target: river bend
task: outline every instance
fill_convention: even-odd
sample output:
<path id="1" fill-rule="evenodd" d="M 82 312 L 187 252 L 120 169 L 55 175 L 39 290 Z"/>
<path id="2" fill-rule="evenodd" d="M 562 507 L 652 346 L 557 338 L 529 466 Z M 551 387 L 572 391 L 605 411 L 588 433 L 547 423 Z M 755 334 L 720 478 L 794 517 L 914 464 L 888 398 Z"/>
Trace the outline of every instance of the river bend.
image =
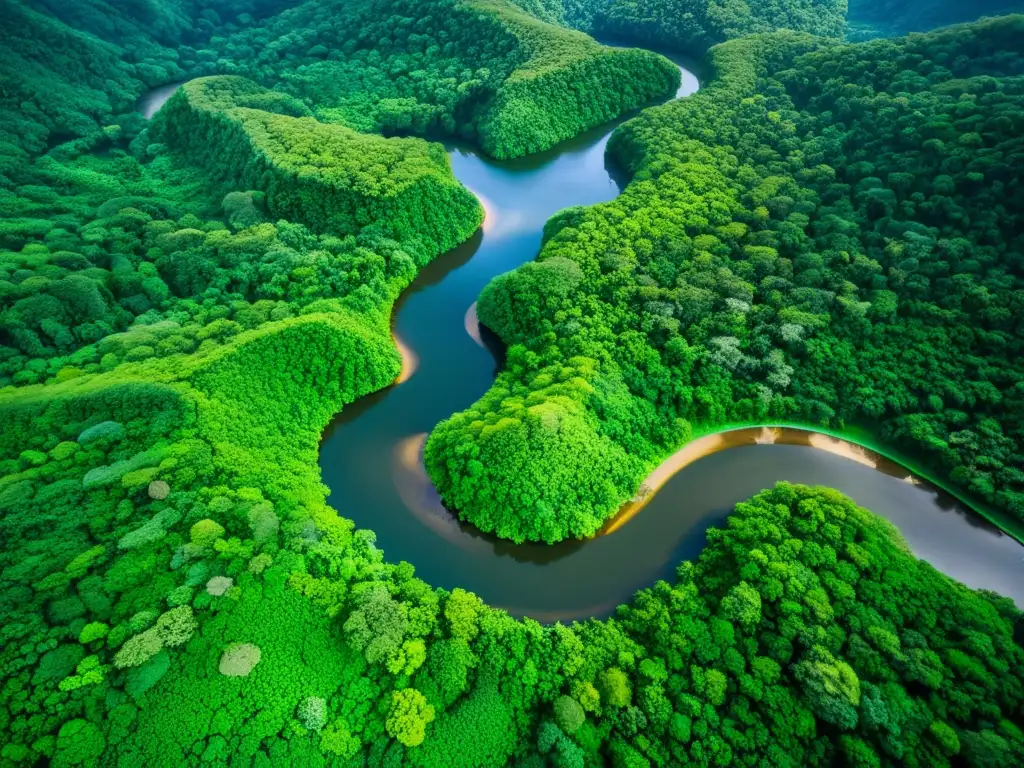
<path id="1" fill-rule="evenodd" d="M 474 301 L 492 277 L 533 259 L 540 248 L 544 223 L 560 209 L 612 200 L 621 191 L 620 179 L 606 161 L 605 146 L 619 119 L 537 155 L 505 162 L 491 159 L 466 146 L 449 145 L 453 174 L 480 198 L 488 213 L 483 227 L 467 242 L 428 265 L 400 298 L 393 317 L 394 333 L 408 364 L 399 383 L 349 405 L 323 434 L 320 458 L 323 480 L 330 489 L 329 503 L 360 527 L 372 530 L 389 560 L 412 562 L 419 577 L 436 586 L 468 588 L 492 605 L 545 622 L 607 616 L 638 589 L 671 577 L 677 562 L 698 557 L 710 526 L 720 525 L 735 504 L 781 480 L 833 487 L 896 524 L 914 552 L 942 571 L 974 587 L 992 589 L 1024 605 L 1024 548 L 951 498 L 878 455 L 823 436 L 797 430 L 741 429 L 709 439 L 657 480 L 658 489 L 590 541 L 516 545 L 481 534 L 444 511 L 422 465 L 422 446 L 427 433 L 440 421 L 475 402 L 492 383 L 501 359 L 500 343 L 476 322 Z M 150 118 L 177 86 L 159 87 L 139 101 L 139 111 Z M 690 65 L 678 59 L 683 78 L 677 97 L 685 97 L 699 89 Z"/>

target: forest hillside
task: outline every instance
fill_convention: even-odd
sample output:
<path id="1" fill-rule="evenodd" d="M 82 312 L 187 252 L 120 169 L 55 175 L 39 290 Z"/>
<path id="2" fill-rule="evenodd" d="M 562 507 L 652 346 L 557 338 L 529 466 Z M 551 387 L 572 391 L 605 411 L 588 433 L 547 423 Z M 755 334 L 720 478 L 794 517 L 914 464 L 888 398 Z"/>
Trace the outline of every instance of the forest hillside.
<path id="1" fill-rule="evenodd" d="M 150 35 L 130 17 L 119 34 L 103 25 L 98 11 L 86 20 L 97 19 L 97 34 L 81 31 L 73 14 L 54 16 L 15 0 L 4 0 L 11 7 L 0 28 L 11 55 L 10 84 L 0 103 L 5 130 L 27 132 L 22 150 L 39 153 L 56 140 L 86 135 L 108 122 L 131 122 L 132 103 L 146 87 L 213 74 L 241 75 L 300 98 L 323 122 L 339 122 L 360 131 L 461 136 L 477 140 L 492 156 L 510 157 L 539 151 L 676 89 L 679 71 L 663 57 L 638 49 L 610 49 L 575 31 L 539 21 L 505 0 L 440 0 L 426 4 L 408 0 L 311 0 L 260 20 L 245 12 L 205 36 L 198 22 L 212 17 L 203 10 L 186 45 L 174 45 L 173 34 Z M 6 152 L 17 154 L 20 142 L 12 139 Z"/>
<path id="2" fill-rule="evenodd" d="M 765 0 L 761 2 L 702 0 L 516 0 L 517 4 L 541 18 L 582 30 L 600 37 L 615 38 L 659 50 L 680 50 L 696 54 L 713 45 L 743 35 L 787 29 L 829 37 L 842 37 L 848 0 Z"/>
<path id="3" fill-rule="evenodd" d="M 1019 49 L 1024 17 L 1012 16 L 919 36 L 852 45 L 791 33 L 739 39 L 711 49 L 715 81 L 695 96 L 647 111 L 615 133 L 608 150 L 635 179 L 621 197 L 605 205 L 564 211 L 549 222 L 540 259 L 492 282 L 480 297 L 479 317 L 509 345 L 508 365 L 479 403 L 436 428 L 428 442 L 427 466 L 446 501 L 481 528 L 518 541 L 588 537 L 631 496 L 656 463 L 692 437 L 726 425 L 780 420 L 835 427 L 861 425 L 1018 521 L 1024 519 L 1024 387 L 1021 368 L 1022 190 L 1017 171 L 1024 156 L 1024 58 Z"/>
<path id="4" fill-rule="evenodd" d="M 1024 2 L 1020 0 L 982 0 L 970 3 L 953 2 L 949 0 L 916 0 L 909 2 L 886 0 L 851 0 L 849 7 L 847 36 L 854 40 L 883 36 L 889 36 L 925 31 L 947 25 L 971 21 L 986 16 L 1024 12 Z"/>

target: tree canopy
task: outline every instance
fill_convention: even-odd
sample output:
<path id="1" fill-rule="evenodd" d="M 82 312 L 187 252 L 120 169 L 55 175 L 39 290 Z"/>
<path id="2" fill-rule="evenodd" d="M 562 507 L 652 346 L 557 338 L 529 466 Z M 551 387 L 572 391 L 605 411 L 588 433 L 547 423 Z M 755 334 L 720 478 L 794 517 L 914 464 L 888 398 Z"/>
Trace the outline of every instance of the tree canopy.
<path id="1" fill-rule="evenodd" d="M 0 766 L 558 766 L 1016 766 L 1024 762 L 1024 652 L 1018 642 L 1022 615 L 1008 599 L 963 587 L 913 556 L 892 526 L 831 490 L 781 484 L 738 506 L 699 556 L 601 621 L 547 625 L 513 618 L 462 589 L 433 588 L 327 503 L 316 460 L 322 430 L 341 409 L 394 381 L 401 364 L 389 330 L 393 303 L 424 265 L 478 226 L 481 208 L 455 180 L 438 144 L 386 134 L 466 129 L 493 154 L 530 152 L 670 90 L 675 75 L 653 54 L 615 53 L 500 2 L 380 2 L 7 0 L 0 30 L 0 536 Z M 460 415 L 434 433 L 429 461 L 446 494 L 471 511 L 483 498 L 493 528 L 510 536 L 549 539 L 590 529 L 661 455 L 697 427 L 768 414 L 797 414 L 831 423 L 871 416 L 884 438 L 916 447 L 959 484 L 1013 511 L 1020 503 L 1020 252 L 1020 17 L 904 40 L 849 47 L 791 34 L 751 37 L 713 49 L 714 81 L 703 95 L 647 113 L 615 134 L 611 151 L 634 181 L 615 204 L 565 211 L 549 223 L 542 259 L 494 282 L 480 300 L 481 317 L 511 344 L 508 368 L 471 418 Z M 145 88 L 192 77 L 151 125 L 133 110 Z M 530 13 L 552 13 L 550 1 L 522 2 Z"/>
<path id="2" fill-rule="evenodd" d="M 837 428 L 859 426 L 915 457 L 963 491 L 1024 521 L 1024 373 L 1022 359 L 1021 168 L 1024 60 L 1018 48 L 1024 17 L 1011 16 L 924 35 L 852 45 L 784 32 L 735 40 L 712 49 L 708 60 L 717 77 L 698 94 L 643 113 L 613 133 L 608 151 L 633 177 L 617 200 L 587 209 L 568 209 L 549 220 L 539 261 L 492 280 L 479 299 L 478 317 L 509 346 L 508 363 L 487 395 L 435 429 L 427 444 L 427 468 L 449 506 L 482 529 L 516 541 L 579 538 L 595 533 L 660 461 L 694 435 L 732 424 L 785 420 Z"/>

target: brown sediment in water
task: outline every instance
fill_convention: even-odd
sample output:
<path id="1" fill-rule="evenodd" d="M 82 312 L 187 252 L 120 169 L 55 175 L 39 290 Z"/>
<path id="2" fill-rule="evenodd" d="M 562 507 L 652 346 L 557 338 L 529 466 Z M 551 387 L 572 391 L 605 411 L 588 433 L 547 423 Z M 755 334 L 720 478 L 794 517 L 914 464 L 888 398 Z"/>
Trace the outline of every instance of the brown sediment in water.
<path id="1" fill-rule="evenodd" d="M 480 330 L 480 326 L 476 310 L 477 306 L 477 302 L 473 302 L 465 314 L 464 323 L 465 329 L 468 335 L 482 348 L 486 348 Z"/>
<path id="2" fill-rule="evenodd" d="M 420 522 L 445 539 L 467 550 L 484 552 L 490 547 L 484 540 L 466 537 L 463 533 L 458 519 L 444 506 L 436 489 L 426 472 L 423 460 L 423 452 L 428 433 L 419 433 L 403 439 L 395 447 L 393 461 L 393 476 L 397 492 L 404 505 Z"/>
<path id="3" fill-rule="evenodd" d="M 879 468 L 879 457 L 871 451 L 861 446 L 833 437 L 819 433 L 808 433 L 807 442 L 811 447 L 846 458 L 850 460 L 875 469 Z"/>
<path id="4" fill-rule="evenodd" d="M 649 474 L 642 483 L 637 494 L 620 509 L 595 535 L 599 536 L 611 534 L 626 524 L 642 510 L 664 484 L 673 476 L 687 466 L 702 458 L 730 447 L 726 438 L 727 433 L 715 433 L 687 443 L 684 447 L 672 454 Z"/>
<path id="5" fill-rule="evenodd" d="M 639 492 L 605 523 L 595 536 L 609 535 L 623 527 L 641 511 L 665 483 L 681 470 L 702 458 L 730 448 L 751 445 L 771 445 L 775 444 L 805 446 L 834 454 L 913 484 L 921 483 L 903 467 L 860 445 L 825 434 L 793 427 L 761 427 L 732 429 L 704 436 L 688 443 L 656 467 L 641 484 Z"/>
<path id="6" fill-rule="evenodd" d="M 410 379 L 419 365 L 419 359 L 416 353 L 397 336 L 397 334 L 393 334 L 393 338 L 402 358 L 402 365 L 400 373 L 395 379 L 394 384 L 401 384 Z"/>
<path id="7" fill-rule="evenodd" d="M 619 530 L 641 512 L 656 494 L 675 474 L 704 457 L 735 447 L 759 445 L 789 445 L 809 447 L 831 453 L 916 485 L 922 482 L 900 465 L 862 446 L 825 434 L 795 427 L 758 427 L 729 429 L 692 440 L 657 466 L 643 481 L 637 494 L 620 508 L 592 538 L 609 535 Z M 465 549 L 473 549 L 472 540 L 460 535 L 462 527 L 457 517 L 446 508 L 425 470 L 422 454 L 428 434 L 421 433 L 400 441 L 395 450 L 395 483 L 403 503 L 419 520 L 436 532 Z"/>

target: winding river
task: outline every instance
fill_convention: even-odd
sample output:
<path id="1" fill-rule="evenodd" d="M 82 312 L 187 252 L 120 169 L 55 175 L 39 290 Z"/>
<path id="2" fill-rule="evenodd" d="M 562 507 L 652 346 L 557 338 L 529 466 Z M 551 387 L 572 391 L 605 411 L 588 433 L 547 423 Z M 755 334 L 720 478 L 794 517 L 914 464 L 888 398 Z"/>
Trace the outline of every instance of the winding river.
<path id="1" fill-rule="evenodd" d="M 407 364 L 399 383 L 348 406 L 323 433 L 320 458 L 323 481 L 332 490 L 328 501 L 344 516 L 375 533 L 389 560 L 412 562 L 419 577 L 436 586 L 468 588 L 492 605 L 545 622 L 607 616 L 637 590 L 672 575 L 678 562 L 696 557 L 705 545 L 707 528 L 721 524 L 736 503 L 782 480 L 833 487 L 896 524 L 915 553 L 947 574 L 974 587 L 996 590 L 1024 606 L 1024 547 L 903 468 L 864 449 L 822 435 L 795 429 L 739 429 L 701 439 L 674 458 L 648 481 L 658 490 L 631 504 L 597 538 L 549 546 L 504 542 L 463 525 L 443 508 L 421 464 L 425 435 L 440 421 L 478 399 L 492 383 L 501 359 L 500 343 L 476 322 L 474 301 L 490 279 L 536 257 L 545 221 L 561 208 L 609 201 L 620 192 L 621 180 L 605 161 L 605 144 L 619 121 L 599 127 L 544 153 L 511 161 L 495 161 L 466 146 L 449 145 L 453 173 L 484 202 L 488 215 L 482 228 L 467 242 L 429 264 L 400 298 L 393 317 L 395 335 Z M 687 61 L 677 60 L 684 77 L 677 98 L 696 92 L 699 84 Z M 151 116 L 175 88 L 140 99 L 139 110 Z"/>

